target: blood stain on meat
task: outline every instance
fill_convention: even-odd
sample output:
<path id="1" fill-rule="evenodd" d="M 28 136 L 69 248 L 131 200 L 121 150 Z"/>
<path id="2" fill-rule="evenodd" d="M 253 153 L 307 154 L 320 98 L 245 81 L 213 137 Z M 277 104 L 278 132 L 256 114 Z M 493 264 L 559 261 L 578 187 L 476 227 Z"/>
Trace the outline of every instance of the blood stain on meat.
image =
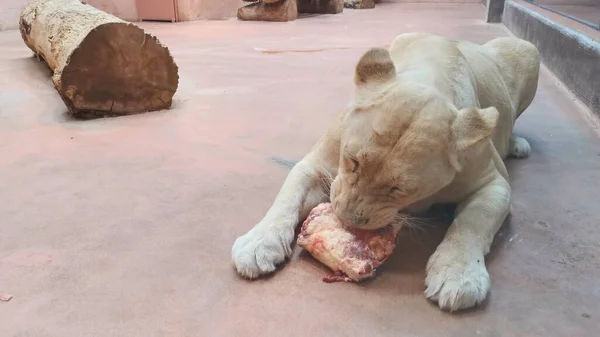
<path id="1" fill-rule="evenodd" d="M 344 225 L 335 215 L 331 204 L 323 203 L 314 208 L 302 225 L 297 244 L 302 247 L 318 260 L 330 268 L 334 273 L 323 278 L 324 282 L 354 282 L 374 276 L 376 268 L 382 264 L 391 254 L 395 246 L 395 238 L 399 228 L 387 226 L 377 230 L 368 230 L 354 229 Z"/>

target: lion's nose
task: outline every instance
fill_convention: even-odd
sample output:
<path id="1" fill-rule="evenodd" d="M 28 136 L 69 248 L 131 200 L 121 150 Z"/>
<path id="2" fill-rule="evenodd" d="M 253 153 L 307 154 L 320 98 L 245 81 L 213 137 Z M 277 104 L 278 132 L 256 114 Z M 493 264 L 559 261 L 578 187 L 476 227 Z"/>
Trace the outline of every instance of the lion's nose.
<path id="1" fill-rule="evenodd" d="M 351 225 L 354 227 L 361 227 L 367 224 L 368 222 L 368 218 L 367 218 L 361 213 L 357 213 L 359 214 L 354 214 L 350 219 Z"/>
<path id="2" fill-rule="evenodd" d="M 360 213 L 355 213 L 349 215 L 343 214 L 340 218 L 347 226 L 354 227 L 361 227 L 367 224 L 368 222 L 368 218 L 364 216 Z"/>
<path id="3" fill-rule="evenodd" d="M 368 217 L 366 217 L 363 210 L 359 210 L 348 208 L 346 204 L 341 203 L 339 200 L 334 200 L 333 205 L 334 212 L 341 221 L 348 226 L 353 227 L 360 227 L 366 225 L 368 222 Z"/>

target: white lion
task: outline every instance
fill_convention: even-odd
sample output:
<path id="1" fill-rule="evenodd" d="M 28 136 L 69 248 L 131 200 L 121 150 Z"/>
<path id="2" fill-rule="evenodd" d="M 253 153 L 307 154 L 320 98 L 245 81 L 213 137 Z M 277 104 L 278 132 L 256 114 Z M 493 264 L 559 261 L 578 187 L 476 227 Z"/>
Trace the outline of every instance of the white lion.
<path id="1" fill-rule="evenodd" d="M 295 228 L 316 205 L 329 199 L 333 204 L 335 213 L 349 225 L 367 229 L 375 229 L 390 223 L 399 212 L 420 213 L 435 203 L 457 203 L 456 216 L 445 237 L 428 261 L 425 296 L 438 303 L 440 308 L 452 311 L 471 307 L 483 301 L 489 292 L 490 280 L 484 262 L 494 236 L 509 212 L 511 192 L 503 159 L 509 155 L 519 158 L 529 156 L 529 142 L 512 134 L 514 122 L 533 100 L 537 87 L 540 60 L 536 47 L 526 41 L 509 37 L 495 39 L 483 45 L 449 39 L 425 33 L 411 33 L 398 36 L 389 49 L 374 48 L 365 53 L 357 64 L 355 74 L 356 94 L 349 107 L 303 159 L 291 171 L 273 204 L 263 219 L 247 233 L 236 240 L 232 249 L 233 260 L 238 272 L 249 279 L 271 272 L 291 254 Z M 328 197 L 322 181 L 334 177 Z"/>

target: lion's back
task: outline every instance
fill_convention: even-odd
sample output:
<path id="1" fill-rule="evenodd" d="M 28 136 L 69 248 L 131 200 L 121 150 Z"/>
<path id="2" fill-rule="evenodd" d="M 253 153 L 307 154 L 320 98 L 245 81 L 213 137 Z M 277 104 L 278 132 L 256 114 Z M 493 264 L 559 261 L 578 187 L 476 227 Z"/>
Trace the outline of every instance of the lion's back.
<path id="1" fill-rule="evenodd" d="M 518 115 L 530 104 L 536 93 L 539 74 L 540 58 L 537 48 L 532 44 L 524 40 L 512 37 L 503 37 L 489 41 L 484 46 L 494 58 L 506 83 L 511 96 L 515 98 L 518 103 L 517 110 Z"/>

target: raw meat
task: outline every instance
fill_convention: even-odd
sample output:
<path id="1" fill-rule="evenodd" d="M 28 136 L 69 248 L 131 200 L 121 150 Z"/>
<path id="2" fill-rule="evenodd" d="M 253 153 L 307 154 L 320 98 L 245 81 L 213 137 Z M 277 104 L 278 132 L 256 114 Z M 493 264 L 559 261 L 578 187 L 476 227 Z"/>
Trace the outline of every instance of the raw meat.
<path id="1" fill-rule="evenodd" d="M 298 239 L 298 245 L 307 250 L 311 255 L 334 271 L 334 273 L 323 278 L 324 282 L 357 281 L 374 276 L 376 268 L 382 264 L 391 254 L 395 247 L 395 239 L 398 229 L 390 225 L 377 230 L 364 230 L 347 227 L 335 215 L 331 204 L 323 203 L 313 209 L 303 224 Z"/>

